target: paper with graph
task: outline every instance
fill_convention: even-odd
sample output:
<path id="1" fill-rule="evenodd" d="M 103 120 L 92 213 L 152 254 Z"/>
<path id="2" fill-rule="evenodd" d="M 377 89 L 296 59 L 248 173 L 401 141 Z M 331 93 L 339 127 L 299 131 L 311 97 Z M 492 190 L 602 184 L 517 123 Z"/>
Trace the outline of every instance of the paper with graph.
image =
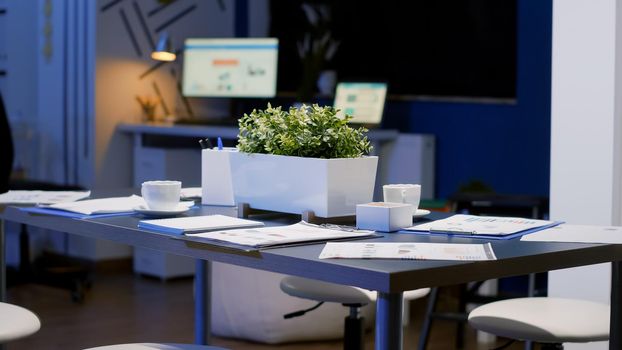
<path id="1" fill-rule="evenodd" d="M 455 260 L 472 261 L 497 260 L 490 243 L 480 244 L 427 243 L 407 242 L 327 242 L 319 257 L 320 259 L 341 258 L 351 258 L 374 259 L 380 258 L 389 259 L 426 260 Z"/>

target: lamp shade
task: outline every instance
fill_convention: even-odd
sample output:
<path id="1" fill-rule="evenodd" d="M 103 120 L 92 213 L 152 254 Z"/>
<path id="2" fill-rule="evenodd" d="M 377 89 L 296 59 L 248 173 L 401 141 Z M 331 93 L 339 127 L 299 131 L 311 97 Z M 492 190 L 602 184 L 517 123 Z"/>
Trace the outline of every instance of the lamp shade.
<path id="1" fill-rule="evenodd" d="M 160 36 L 154 51 L 151 54 L 151 58 L 155 60 L 162 61 L 166 61 L 168 62 L 176 60 L 176 55 L 174 52 L 170 38 L 167 32 L 163 32 Z"/>

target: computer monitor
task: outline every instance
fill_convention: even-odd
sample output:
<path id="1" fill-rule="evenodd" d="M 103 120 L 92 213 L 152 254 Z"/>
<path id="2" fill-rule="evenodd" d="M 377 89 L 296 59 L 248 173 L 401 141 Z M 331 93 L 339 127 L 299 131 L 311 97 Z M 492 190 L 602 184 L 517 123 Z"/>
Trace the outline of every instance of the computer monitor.
<path id="1" fill-rule="evenodd" d="M 277 63 L 278 53 L 278 38 L 190 38 L 185 40 L 183 61 L 182 90 L 183 95 L 189 97 L 274 97 L 276 93 Z"/>
<path id="2" fill-rule="evenodd" d="M 380 125 L 382 119 L 387 91 L 387 84 L 376 82 L 341 82 L 337 85 L 335 94 L 334 107 L 339 110 L 338 115 L 342 118 L 347 114 L 353 117 L 350 122 L 354 124 L 360 124 L 372 127 Z"/>

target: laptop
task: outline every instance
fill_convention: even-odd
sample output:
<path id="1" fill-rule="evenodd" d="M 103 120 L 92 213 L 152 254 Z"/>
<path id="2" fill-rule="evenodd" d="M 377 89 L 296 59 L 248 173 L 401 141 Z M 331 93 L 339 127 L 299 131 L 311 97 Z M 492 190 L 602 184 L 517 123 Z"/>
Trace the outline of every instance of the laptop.
<path id="1" fill-rule="evenodd" d="M 379 127 L 382 121 L 387 91 L 387 84 L 380 82 L 339 82 L 336 88 L 335 94 L 334 107 L 339 111 L 337 116 L 344 118 L 346 114 L 352 116 L 349 124 L 364 126 L 369 129 Z"/>

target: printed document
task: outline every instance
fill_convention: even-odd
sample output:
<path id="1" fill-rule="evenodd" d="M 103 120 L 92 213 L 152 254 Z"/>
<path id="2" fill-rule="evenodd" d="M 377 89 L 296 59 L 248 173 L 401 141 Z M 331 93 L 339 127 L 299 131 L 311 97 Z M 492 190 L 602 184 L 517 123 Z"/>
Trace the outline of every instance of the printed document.
<path id="1" fill-rule="evenodd" d="M 532 230 L 537 230 L 552 226 L 559 224 L 558 222 L 551 221 L 512 217 L 477 216 L 473 215 L 457 214 L 445 219 L 430 222 L 406 228 L 406 230 L 417 231 L 423 231 L 431 233 L 461 234 L 464 235 L 487 235 L 498 236 L 509 235 Z"/>
<path id="2" fill-rule="evenodd" d="M 208 240 L 222 241 L 239 245 L 248 246 L 257 248 L 303 242 L 309 242 L 339 239 L 355 238 L 376 236 L 375 231 L 363 230 L 358 230 L 353 228 L 336 225 L 318 225 L 307 223 L 303 221 L 297 224 L 286 226 L 278 226 L 257 228 L 207 232 L 192 235 L 193 238 L 197 237 Z"/>
<path id="3" fill-rule="evenodd" d="M 163 219 L 143 220 L 139 222 L 138 227 L 160 231 L 165 233 L 180 234 L 195 234 L 201 232 L 213 230 L 220 230 L 234 228 L 265 226 L 262 222 L 216 214 L 214 215 L 209 215 L 185 217 Z"/>
<path id="4" fill-rule="evenodd" d="M 143 205 L 146 205 L 144 200 L 141 196 L 133 195 L 128 197 L 119 197 L 95 199 L 66 203 L 59 203 L 48 206 L 45 208 L 49 208 L 61 210 L 77 213 L 85 215 L 104 214 L 116 213 L 133 212 L 133 208 Z"/>
<path id="5" fill-rule="evenodd" d="M 0 204 L 50 204 L 66 202 L 71 202 L 90 197 L 90 191 L 41 191 L 37 190 L 33 191 L 19 190 L 12 190 L 0 195 Z"/>
<path id="6" fill-rule="evenodd" d="M 201 198 L 202 194 L 202 188 L 200 187 L 190 187 L 188 188 L 182 188 L 180 191 L 180 196 L 182 199 Z"/>
<path id="7" fill-rule="evenodd" d="M 529 235 L 523 236 L 520 240 L 525 241 L 552 242 L 587 243 L 597 243 L 622 244 L 622 227 L 618 226 L 602 226 L 561 224 Z"/>
<path id="8" fill-rule="evenodd" d="M 398 242 L 377 243 L 373 242 L 327 242 L 319 257 L 320 259 L 341 258 L 354 258 L 373 259 L 377 258 L 392 259 L 423 260 L 453 260 L 474 261 L 497 260 L 490 243 L 482 244 L 466 244 Z"/>

